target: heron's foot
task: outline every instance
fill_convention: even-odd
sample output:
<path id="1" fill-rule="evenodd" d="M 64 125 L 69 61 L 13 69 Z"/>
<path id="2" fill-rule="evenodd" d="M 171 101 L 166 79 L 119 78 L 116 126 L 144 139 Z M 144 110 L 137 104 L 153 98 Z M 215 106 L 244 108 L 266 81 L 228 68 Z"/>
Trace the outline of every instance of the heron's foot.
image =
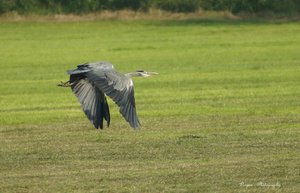
<path id="1" fill-rule="evenodd" d="M 70 81 L 65 82 L 65 83 L 61 81 L 61 84 L 57 84 L 57 86 L 65 87 L 69 87 L 73 84 L 70 84 Z"/>

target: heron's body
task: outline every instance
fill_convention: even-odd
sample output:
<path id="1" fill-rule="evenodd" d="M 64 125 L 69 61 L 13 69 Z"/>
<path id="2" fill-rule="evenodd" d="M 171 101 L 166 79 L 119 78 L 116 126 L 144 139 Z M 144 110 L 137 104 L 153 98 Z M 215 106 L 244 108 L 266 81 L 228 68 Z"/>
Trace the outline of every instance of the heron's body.
<path id="1" fill-rule="evenodd" d="M 70 74 L 70 80 L 66 83 L 61 84 L 58 86 L 70 86 L 72 90 L 82 105 L 82 109 L 88 118 L 98 130 L 99 126 L 103 130 L 103 120 L 104 118 L 107 122 L 108 127 L 110 123 L 110 116 L 109 109 L 105 95 L 109 96 L 120 108 L 120 112 L 128 123 L 135 129 L 139 128 L 140 123 L 137 116 L 135 103 L 133 83 L 130 77 L 137 76 L 147 76 L 156 74 L 158 73 L 149 73 L 142 71 L 126 74 L 125 75 L 115 71 L 113 65 L 108 62 L 96 62 L 92 63 L 88 63 L 77 66 L 78 68 L 74 70 L 68 70 L 67 73 Z"/>

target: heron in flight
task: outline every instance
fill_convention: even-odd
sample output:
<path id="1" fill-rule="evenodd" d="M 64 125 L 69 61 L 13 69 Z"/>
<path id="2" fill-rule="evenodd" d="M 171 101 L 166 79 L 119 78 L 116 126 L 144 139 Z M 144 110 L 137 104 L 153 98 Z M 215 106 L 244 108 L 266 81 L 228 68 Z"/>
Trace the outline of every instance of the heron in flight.
<path id="1" fill-rule="evenodd" d="M 103 129 L 103 119 L 107 120 L 107 125 L 109 128 L 110 120 L 110 116 L 109 109 L 105 94 L 111 98 L 120 108 L 120 112 L 128 123 L 129 122 L 130 126 L 136 129 L 141 125 L 137 116 L 135 103 L 133 82 L 131 78 L 139 76 L 146 77 L 158 74 L 154 72 L 138 71 L 124 75 L 114 70 L 114 66 L 108 62 L 96 62 L 92 63 L 87 63 L 77 66 L 77 69 L 73 70 L 68 70 L 67 72 L 70 76 L 70 80 L 66 82 L 62 82 L 57 86 L 70 87 L 82 105 L 81 108 L 96 129 L 100 128 Z"/>

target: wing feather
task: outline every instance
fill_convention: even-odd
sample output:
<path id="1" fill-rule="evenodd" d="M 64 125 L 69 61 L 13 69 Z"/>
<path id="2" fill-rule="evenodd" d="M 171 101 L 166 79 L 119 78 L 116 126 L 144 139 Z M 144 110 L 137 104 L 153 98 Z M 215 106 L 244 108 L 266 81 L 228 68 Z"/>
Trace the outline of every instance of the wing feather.
<path id="1" fill-rule="evenodd" d="M 82 105 L 81 107 L 83 111 L 86 115 L 87 117 L 95 127 L 97 130 L 100 126 L 100 128 L 103 129 L 103 119 L 104 117 L 107 121 L 107 125 L 109 126 L 110 122 L 110 118 L 109 109 L 105 96 L 103 92 L 97 88 L 96 88 L 94 84 L 86 78 L 81 78 L 73 82 L 73 83 L 71 87 L 75 95 L 78 99 L 78 100 Z"/>
<path id="2" fill-rule="evenodd" d="M 97 67 L 91 67 L 91 71 L 85 73 L 85 76 L 99 88 L 103 92 L 113 100 L 120 108 L 120 112 L 125 119 L 130 125 L 136 129 L 139 127 L 140 123 L 137 116 L 135 102 L 133 84 L 132 80 L 128 77 L 116 71 L 112 68 L 105 68 L 105 69 Z"/>

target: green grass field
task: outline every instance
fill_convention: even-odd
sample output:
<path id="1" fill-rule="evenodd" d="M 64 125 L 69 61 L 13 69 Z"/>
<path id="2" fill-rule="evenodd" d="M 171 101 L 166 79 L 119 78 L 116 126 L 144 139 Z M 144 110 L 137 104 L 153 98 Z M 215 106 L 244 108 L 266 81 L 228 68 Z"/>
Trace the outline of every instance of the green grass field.
<path id="1" fill-rule="evenodd" d="M 261 23 L 197 21 L 145 21 L 109 21 L 46 23 L 24 22 L 0 22 L 0 66 L 1 70 L 0 103 L 0 192 L 298 192 L 300 188 L 299 146 L 300 108 L 299 96 L 300 58 L 300 23 Z M 66 69 L 75 69 L 77 65 L 95 61 L 111 61 L 118 72 L 125 73 L 141 70 L 158 72 L 160 75 L 147 78 L 134 78 L 137 112 L 143 127 L 137 132 L 124 120 L 113 101 L 108 98 L 111 114 L 111 126 L 102 130 L 96 130 L 81 110 L 80 105 L 70 89 L 57 87 L 56 84 L 69 79 Z M 260 182 L 267 185 L 281 185 L 272 187 L 260 186 Z"/>

